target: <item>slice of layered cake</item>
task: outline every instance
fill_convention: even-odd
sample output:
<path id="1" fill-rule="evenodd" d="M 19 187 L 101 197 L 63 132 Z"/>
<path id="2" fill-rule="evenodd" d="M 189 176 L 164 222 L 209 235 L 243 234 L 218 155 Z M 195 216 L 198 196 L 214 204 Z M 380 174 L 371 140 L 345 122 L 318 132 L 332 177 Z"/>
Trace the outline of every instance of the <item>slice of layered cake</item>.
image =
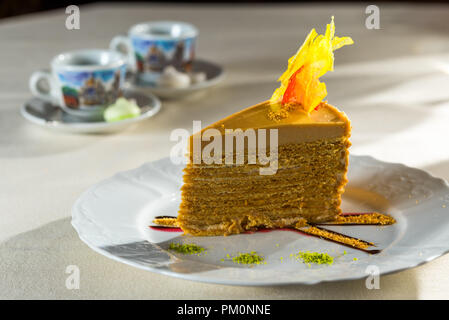
<path id="1" fill-rule="evenodd" d="M 325 85 L 318 80 L 326 71 L 333 70 L 333 51 L 353 41 L 349 38 L 334 37 L 334 24 L 332 19 L 324 35 L 318 35 L 313 29 L 303 45 L 289 61 L 288 69 L 280 78 L 281 85 L 269 100 L 243 110 L 211 125 L 190 137 L 189 162 L 184 170 L 181 204 L 176 224 L 186 233 L 199 236 L 235 234 L 259 228 L 275 228 L 304 225 L 308 223 L 333 221 L 340 212 L 341 196 L 347 181 L 346 177 L 350 129 L 350 122 L 343 112 L 322 101 L 327 94 Z"/>

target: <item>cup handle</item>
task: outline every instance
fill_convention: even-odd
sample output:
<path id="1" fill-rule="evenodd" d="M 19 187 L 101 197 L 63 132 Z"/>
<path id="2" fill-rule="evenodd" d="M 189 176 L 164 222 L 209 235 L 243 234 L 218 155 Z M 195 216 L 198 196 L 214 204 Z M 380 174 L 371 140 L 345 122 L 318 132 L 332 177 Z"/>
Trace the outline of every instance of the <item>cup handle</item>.
<path id="1" fill-rule="evenodd" d="M 136 68 L 135 57 L 133 52 L 131 43 L 129 38 L 125 36 L 115 36 L 111 41 L 109 47 L 112 50 L 117 51 L 127 56 L 127 69 L 130 71 L 135 72 Z"/>
<path id="2" fill-rule="evenodd" d="M 52 92 L 54 92 L 54 81 L 52 76 L 50 72 L 44 71 L 35 71 L 31 76 L 29 82 L 29 87 L 33 95 L 46 101 L 52 103 L 57 103 L 57 99 L 53 96 Z M 41 80 L 47 82 L 48 86 L 48 90 L 43 89 L 40 85 Z"/>

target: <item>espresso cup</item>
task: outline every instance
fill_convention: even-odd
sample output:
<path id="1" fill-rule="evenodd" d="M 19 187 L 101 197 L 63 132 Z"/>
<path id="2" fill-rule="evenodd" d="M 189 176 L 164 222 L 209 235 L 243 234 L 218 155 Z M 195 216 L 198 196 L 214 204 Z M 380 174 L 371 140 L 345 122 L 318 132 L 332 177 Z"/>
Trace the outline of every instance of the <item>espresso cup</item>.
<path id="1" fill-rule="evenodd" d="M 163 21 L 140 23 L 130 28 L 127 36 L 117 36 L 113 38 L 110 44 L 110 49 L 119 51 L 128 55 L 128 63 L 130 70 L 134 72 L 138 80 L 142 82 L 152 84 L 156 82 L 164 69 L 168 66 L 172 66 L 181 71 L 190 71 L 194 58 L 198 31 L 193 25 L 181 22 Z"/>
<path id="2" fill-rule="evenodd" d="M 120 95 L 124 83 L 127 65 L 125 56 L 116 51 L 95 49 L 87 49 L 76 51 L 62 53 L 53 58 L 51 62 L 51 71 L 40 71 L 34 72 L 30 78 L 29 83 L 30 89 L 34 96 L 59 106 L 68 113 L 79 117 L 98 118 L 102 116 L 104 110 L 108 105 L 113 104 Z"/>

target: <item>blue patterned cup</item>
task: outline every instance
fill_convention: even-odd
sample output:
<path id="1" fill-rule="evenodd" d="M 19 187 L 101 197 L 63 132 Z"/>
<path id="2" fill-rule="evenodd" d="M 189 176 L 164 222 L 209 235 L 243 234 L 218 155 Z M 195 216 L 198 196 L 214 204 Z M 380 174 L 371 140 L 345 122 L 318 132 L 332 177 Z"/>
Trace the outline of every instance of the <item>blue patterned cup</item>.
<path id="1" fill-rule="evenodd" d="M 197 30 L 193 25 L 181 22 L 163 21 L 140 23 L 130 28 L 127 36 L 117 36 L 113 38 L 110 44 L 110 49 L 119 51 L 128 54 L 128 66 L 136 75 L 138 80 L 150 84 L 155 83 L 166 66 L 173 66 L 180 71 L 189 71 L 192 65 L 195 55 L 196 42 L 198 34 Z"/>
<path id="2" fill-rule="evenodd" d="M 51 72 L 45 71 L 38 71 L 33 73 L 29 82 L 30 89 L 35 96 L 60 106 L 65 111 L 73 115 L 90 118 L 97 118 L 101 117 L 105 107 L 115 102 L 120 95 L 124 82 L 126 71 L 126 57 L 117 52 L 109 50 L 86 49 L 77 51 L 62 53 L 53 58 L 51 62 Z M 41 85 L 46 82 L 45 86 Z"/>

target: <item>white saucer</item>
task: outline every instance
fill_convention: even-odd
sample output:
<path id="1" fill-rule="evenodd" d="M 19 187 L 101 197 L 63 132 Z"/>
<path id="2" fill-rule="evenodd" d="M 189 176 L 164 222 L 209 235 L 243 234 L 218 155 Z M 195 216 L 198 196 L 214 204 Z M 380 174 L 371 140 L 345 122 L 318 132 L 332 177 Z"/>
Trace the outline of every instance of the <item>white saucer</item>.
<path id="1" fill-rule="evenodd" d="M 132 74 L 125 85 L 127 88 L 131 88 L 147 94 L 154 94 L 161 98 L 168 99 L 178 99 L 196 92 L 198 92 L 211 87 L 219 83 L 224 78 L 224 72 L 222 67 L 214 63 L 203 60 L 197 60 L 193 62 L 192 72 L 204 72 L 206 75 L 206 80 L 202 82 L 192 85 L 186 88 L 177 88 L 157 87 L 156 85 L 152 84 L 143 83 L 137 79 Z"/>
<path id="2" fill-rule="evenodd" d="M 398 222 L 389 226 L 326 226 L 330 230 L 374 242 L 376 249 L 383 250 L 378 254 L 369 254 L 328 241 L 288 231 L 277 231 L 235 235 L 224 237 L 201 237 L 183 236 L 178 232 L 164 232 L 148 228 L 155 216 L 176 216 L 179 207 L 183 165 L 175 165 L 167 158 L 146 164 L 136 169 L 119 173 L 90 188 L 76 202 L 72 210 L 72 224 L 83 241 L 94 250 L 110 258 L 135 267 L 184 279 L 222 284 L 243 285 L 314 284 L 325 281 L 350 280 L 368 277 L 367 270 L 376 270 L 382 275 L 418 266 L 434 259 L 449 251 L 449 185 L 443 180 L 432 176 L 424 171 L 397 164 L 383 162 L 367 156 L 351 156 L 348 177 L 349 181 L 343 199 L 342 208 L 344 212 L 371 212 L 376 211 L 391 214 Z M 335 257 L 333 265 L 314 265 L 310 267 L 289 257 L 299 251 L 324 252 Z M 267 264 L 250 267 L 226 261 L 226 255 L 255 251 L 264 256 Z M 198 256 L 175 254 L 167 250 L 171 242 L 192 242 L 207 248 L 207 254 Z"/>
<path id="3" fill-rule="evenodd" d="M 33 98 L 27 101 L 21 108 L 21 113 L 23 117 L 33 123 L 46 128 L 59 131 L 78 133 L 90 133 L 111 132 L 121 130 L 131 125 L 153 116 L 160 111 L 161 103 L 159 99 L 153 95 L 140 93 L 133 90 L 124 90 L 123 96 L 129 99 L 134 99 L 141 110 L 141 114 L 137 117 L 114 122 L 107 122 L 100 120 L 91 121 L 70 115 L 57 106 L 38 98 Z"/>

